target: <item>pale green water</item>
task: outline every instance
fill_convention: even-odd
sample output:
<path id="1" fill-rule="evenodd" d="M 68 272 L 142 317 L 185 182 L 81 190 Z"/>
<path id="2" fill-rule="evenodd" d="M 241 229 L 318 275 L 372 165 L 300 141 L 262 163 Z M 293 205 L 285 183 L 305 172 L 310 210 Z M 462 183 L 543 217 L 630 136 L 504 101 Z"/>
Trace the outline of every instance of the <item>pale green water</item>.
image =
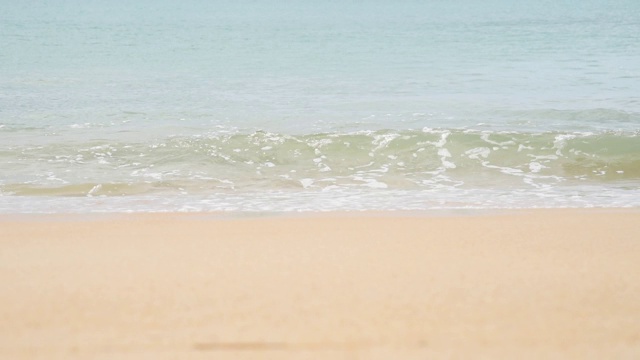
<path id="1" fill-rule="evenodd" d="M 640 3 L 636 1 L 396 1 L 169 1 L 39 1 L 19 3 L 0 0 L 0 211 L 40 212 L 44 211 L 301 210 L 636 206 L 640 205 Z"/>

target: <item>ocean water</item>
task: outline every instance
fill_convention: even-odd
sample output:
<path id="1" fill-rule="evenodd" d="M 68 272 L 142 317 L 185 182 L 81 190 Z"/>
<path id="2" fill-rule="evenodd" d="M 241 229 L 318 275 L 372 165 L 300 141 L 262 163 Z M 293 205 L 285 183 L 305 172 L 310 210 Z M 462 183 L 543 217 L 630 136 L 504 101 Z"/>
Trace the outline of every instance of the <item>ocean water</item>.
<path id="1" fill-rule="evenodd" d="M 478 209 L 560 207 L 640 207 L 640 2 L 635 0 L 585 1 L 365 0 L 123 1 L 39 0 L 20 2 L 0 0 L 0 213 L 147 211 L 284 211 Z"/>

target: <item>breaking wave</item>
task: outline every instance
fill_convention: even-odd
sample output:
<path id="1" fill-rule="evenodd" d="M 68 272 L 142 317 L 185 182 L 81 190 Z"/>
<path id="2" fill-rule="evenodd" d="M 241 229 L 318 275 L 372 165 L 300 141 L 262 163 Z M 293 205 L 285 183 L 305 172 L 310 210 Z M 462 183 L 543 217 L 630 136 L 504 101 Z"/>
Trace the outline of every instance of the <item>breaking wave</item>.
<path id="1" fill-rule="evenodd" d="M 407 190 L 451 187 L 498 188 L 524 187 L 539 188 L 587 183 L 617 183 L 637 188 L 640 177 L 640 134 L 636 132 L 554 132 L 534 133 L 425 128 L 421 130 L 388 130 L 296 135 L 265 132 L 237 133 L 216 133 L 188 136 L 173 136 L 137 142 L 90 141 L 34 146 L 13 146 L 0 149 L 0 159 L 7 170 L 0 177 L 0 192 L 5 195 L 83 196 L 90 195 L 119 196 L 162 192 L 201 193 L 247 190 L 264 190 L 361 188 Z"/>

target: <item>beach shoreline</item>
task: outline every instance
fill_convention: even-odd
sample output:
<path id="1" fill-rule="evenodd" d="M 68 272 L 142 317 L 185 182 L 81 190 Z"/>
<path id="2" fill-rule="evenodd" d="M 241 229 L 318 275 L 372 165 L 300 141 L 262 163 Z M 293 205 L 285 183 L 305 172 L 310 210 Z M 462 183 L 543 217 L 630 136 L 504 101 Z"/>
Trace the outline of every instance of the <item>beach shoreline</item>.
<path id="1" fill-rule="evenodd" d="M 547 209 L 427 212 L 269 213 L 20 214 L 0 216 L 0 280 L 4 284 L 0 304 L 0 357 L 13 359 L 110 357 L 127 358 L 387 358 L 496 358 L 632 358 L 640 356 L 640 245 L 640 210 L 632 209 Z"/>

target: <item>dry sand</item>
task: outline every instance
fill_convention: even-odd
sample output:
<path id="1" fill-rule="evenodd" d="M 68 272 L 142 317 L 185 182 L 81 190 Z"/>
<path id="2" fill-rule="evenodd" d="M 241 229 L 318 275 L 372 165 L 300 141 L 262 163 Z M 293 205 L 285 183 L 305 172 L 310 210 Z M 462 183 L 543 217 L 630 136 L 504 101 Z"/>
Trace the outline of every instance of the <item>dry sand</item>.
<path id="1" fill-rule="evenodd" d="M 383 214 L 240 217 L 192 214 L 2 216 L 0 227 L 0 359 L 102 359 L 250 359 L 257 358 L 294 359 L 559 358 L 640 359 L 640 212 L 636 210 L 540 210 L 466 215 Z"/>

